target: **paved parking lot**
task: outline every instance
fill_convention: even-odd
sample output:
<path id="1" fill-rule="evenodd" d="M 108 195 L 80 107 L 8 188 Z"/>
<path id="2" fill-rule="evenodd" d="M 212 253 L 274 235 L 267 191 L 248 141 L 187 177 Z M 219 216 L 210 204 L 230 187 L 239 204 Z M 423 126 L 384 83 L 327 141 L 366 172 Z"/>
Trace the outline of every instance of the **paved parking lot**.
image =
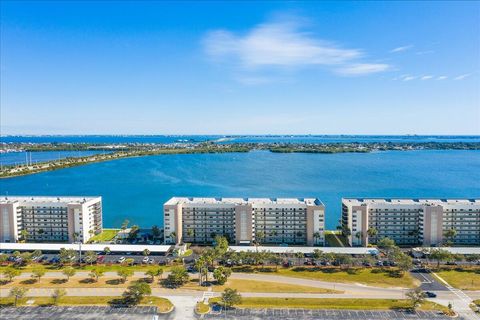
<path id="1" fill-rule="evenodd" d="M 418 311 L 413 313 L 409 312 L 393 311 L 377 311 L 337 310 L 317 310 L 295 309 L 237 309 L 233 310 L 229 310 L 225 316 L 225 313 L 211 314 L 205 316 L 204 319 L 239 319 L 243 320 L 264 319 L 289 320 L 308 319 L 337 320 L 385 320 L 408 319 L 417 320 L 446 319 L 451 319 L 444 315 L 434 312 Z"/>
<path id="2" fill-rule="evenodd" d="M 413 270 L 409 273 L 421 282 L 421 289 L 425 291 L 448 291 L 448 289 L 434 277 L 431 273 L 424 269 L 418 269 L 417 270 Z"/>
<path id="3" fill-rule="evenodd" d="M 125 308 L 103 307 L 21 307 L 17 308 L 0 308 L 0 319 L 37 320 L 65 319 L 72 320 L 115 319 L 143 320 L 147 319 L 151 320 L 156 313 L 157 315 L 157 307 L 139 307 Z"/>

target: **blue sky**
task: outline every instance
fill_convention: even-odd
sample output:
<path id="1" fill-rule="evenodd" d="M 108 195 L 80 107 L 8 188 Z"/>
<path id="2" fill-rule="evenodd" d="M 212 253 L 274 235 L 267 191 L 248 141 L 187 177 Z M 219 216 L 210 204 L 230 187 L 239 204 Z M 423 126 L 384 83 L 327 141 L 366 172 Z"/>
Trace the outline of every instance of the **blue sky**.
<path id="1" fill-rule="evenodd" d="M 1 1 L 1 134 L 480 134 L 480 4 L 476 2 L 298 2 L 119 2 L 27 2 Z"/>

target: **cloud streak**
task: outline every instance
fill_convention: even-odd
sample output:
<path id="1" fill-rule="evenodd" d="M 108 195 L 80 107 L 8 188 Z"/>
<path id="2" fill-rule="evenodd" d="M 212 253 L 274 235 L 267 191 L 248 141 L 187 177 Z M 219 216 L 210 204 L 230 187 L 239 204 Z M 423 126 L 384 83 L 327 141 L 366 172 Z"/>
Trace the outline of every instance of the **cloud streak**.
<path id="1" fill-rule="evenodd" d="M 289 70 L 301 68 L 308 66 L 318 66 L 326 68 L 339 75 L 352 76 L 366 75 L 388 70 L 390 66 L 385 64 L 366 62 L 362 60 L 366 54 L 360 49 L 342 47 L 335 43 L 317 38 L 312 32 L 305 31 L 303 25 L 292 19 L 284 21 L 276 21 L 259 24 L 242 35 L 226 30 L 216 30 L 206 33 L 203 42 L 206 53 L 217 61 L 233 62 L 236 66 L 246 72 L 258 72 L 262 70 L 275 68 Z"/>
<path id="2" fill-rule="evenodd" d="M 469 74 L 463 74 L 455 77 L 454 80 L 462 80 L 470 76 L 472 74 L 467 73 Z"/>
<path id="3" fill-rule="evenodd" d="M 391 67 L 387 64 L 383 64 L 365 63 L 359 63 L 355 64 L 352 64 L 341 68 L 336 71 L 339 73 L 345 75 L 364 75 L 374 73 L 382 72 L 387 70 Z"/>
<path id="4" fill-rule="evenodd" d="M 390 49 L 390 53 L 394 53 L 403 52 L 408 50 L 414 47 L 412 46 L 414 45 L 407 45 L 403 46 L 397 47 L 391 50 Z"/>

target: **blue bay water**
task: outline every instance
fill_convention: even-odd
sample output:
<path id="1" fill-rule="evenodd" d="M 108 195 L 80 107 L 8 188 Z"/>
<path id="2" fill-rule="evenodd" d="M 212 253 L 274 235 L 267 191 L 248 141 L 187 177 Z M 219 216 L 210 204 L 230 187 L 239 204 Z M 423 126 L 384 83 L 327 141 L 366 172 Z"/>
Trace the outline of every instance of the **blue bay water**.
<path id="1" fill-rule="evenodd" d="M 394 151 L 370 153 L 310 154 L 295 153 L 279 154 L 266 151 L 256 151 L 248 153 L 161 155 L 123 159 L 31 175 L 0 180 L 0 194 L 5 195 L 99 195 L 103 197 L 104 217 L 104 227 L 119 227 L 124 218 L 143 227 L 148 227 L 154 224 L 163 225 L 162 204 L 172 196 L 261 197 L 318 197 L 326 204 L 327 228 L 335 228 L 340 217 L 341 197 L 429 197 L 433 198 L 452 197 L 480 198 L 480 151 L 442 151 L 428 150 L 424 151 Z"/>

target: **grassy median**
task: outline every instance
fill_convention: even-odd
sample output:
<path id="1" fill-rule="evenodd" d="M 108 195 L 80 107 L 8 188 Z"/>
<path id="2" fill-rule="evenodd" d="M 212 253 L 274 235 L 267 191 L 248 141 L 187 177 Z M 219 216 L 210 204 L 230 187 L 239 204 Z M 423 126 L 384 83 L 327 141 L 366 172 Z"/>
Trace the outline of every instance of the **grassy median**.
<path id="1" fill-rule="evenodd" d="M 219 292 L 223 291 L 227 288 L 237 289 L 240 292 L 256 292 L 279 293 L 342 293 L 342 291 L 339 291 L 321 288 L 299 285 L 288 284 L 276 282 L 266 281 L 247 280 L 235 279 L 229 279 L 227 283 L 223 285 L 219 286 L 214 286 L 213 291 Z"/>
<path id="2" fill-rule="evenodd" d="M 333 267 L 329 268 L 307 267 L 295 267 L 293 268 L 279 268 L 275 274 L 278 275 L 316 280 L 330 282 L 355 283 L 359 283 L 372 286 L 385 287 L 396 287 L 413 288 L 419 285 L 418 280 L 414 279 L 410 274 L 406 273 L 399 275 L 397 269 L 393 268 L 354 268 L 344 269 Z"/>
<path id="3" fill-rule="evenodd" d="M 464 290 L 480 290 L 480 268 L 455 268 L 457 269 L 435 271 L 435 273 L 447 282 L 452 286 L 459 289 Z"/>
<path id="4" fill-rule="evenodd" d="M 236 307 L 247 308 L 291 308 L 314 309 L 339 309 L 362 310 L 383 310 L 408 309 L 411 305 L 410 301 L 401 299 L 366 299 L 320 298 L 267 298 L 258 297 L 254 298 L 243 298 L 240 304 L 236 305 Z M 432 302 L 426 301 L 419 308 L 419 310 L 429 311 L 431 310 L 444 312 L 449 309 L 445 307 Z M 221 298 L 212 298 L 209 302 L 214 303 L 219 302 Z"/>

